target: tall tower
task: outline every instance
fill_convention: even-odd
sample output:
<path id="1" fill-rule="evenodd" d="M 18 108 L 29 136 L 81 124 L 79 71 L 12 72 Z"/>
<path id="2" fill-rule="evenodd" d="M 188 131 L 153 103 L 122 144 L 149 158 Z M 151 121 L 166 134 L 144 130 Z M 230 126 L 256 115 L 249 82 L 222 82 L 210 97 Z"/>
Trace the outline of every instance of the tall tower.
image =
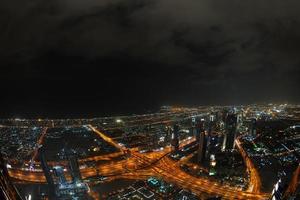
<path id="1" fill-rule="evenodd" d="M 196 118 L 194 115 L 191 120 L 191 134 L 192 136 L 196 136 Z"/>
<path id="2" fill-rule="evenodd" d="M 203 163 L 205 159 L 206 152 L 207 146 L 207 139 L 205 133 L 204 125 L 204 121 L 205 120 L 201 119 L 202 120 L 197 123 L 197 138 L 198 146 L 197 155 L 197 159 L 198 163 Z"/>
<path id="3" fill-rule="evenodd" d="M 174 151 L 178 151 L 179 149 L 179 127 L 176 123 L 173 128 L 172 139 L 172 146 Z"/>
<path id="4" fill-rule="evenodd" d="M 234 144 L 235 140 L 237 127 L 237 116 L 233 113 L 228 113 L 225 120 L 225 132 L 223 144 L 223 150 L 229 150 L 234 149 L 235 143 Z"/>
<path id="5" fill-rule="evenodd" d="M 55 199 L 55 186 L 54 181 L 51 174 L 50 170 L 45 157 L 44 147 L 42 145 L 39 149 L 39 153 L 41 165 L 47 182 L 48 186 L 48 195 L 50 200 L 53 199 Z"/>
<path id="6" fill-rule="evenodd" d="M 251 118 L 250 127 L 250 134 L 255 137 L 257 132 L 256 128 L 257 126 L 257 122 L 255 118 L 253 118 L 252 120 Z"/>
<path id="7" fill-rule="evenodd" d="M 73 182 L 77 182 L 82 180 L 81 173 L 80 173 L 78 161 L 76 152 L 72 150 L 69 150 L 68 154 L 67 155 L 68 160 L 69 164 L 70 171 L 73 181 Z"/>
<path id="8" fill-rule="evenodd" d="M 68 159 L 68 165 L 71 177 L 72 177 L 72 181 L 67 181 L 64 174 L 64 168 L 60 166 L 55 166 L 52 168 L 53 172 L 52 174 L 46 161 L 43 147 L 39 147 L 39 152 L 41 163 L 49 188 L 49 200 L 64 200 L 69 199 L 86 200 L 90 199 L 87 194 L 89 188 L 87 184 L 82 181 L 77 160 L 76 152 L 67 148 L 62 151 L 61 159 Z M 53 174 L 55 174 L 55 179 L 53 179 Z"/>

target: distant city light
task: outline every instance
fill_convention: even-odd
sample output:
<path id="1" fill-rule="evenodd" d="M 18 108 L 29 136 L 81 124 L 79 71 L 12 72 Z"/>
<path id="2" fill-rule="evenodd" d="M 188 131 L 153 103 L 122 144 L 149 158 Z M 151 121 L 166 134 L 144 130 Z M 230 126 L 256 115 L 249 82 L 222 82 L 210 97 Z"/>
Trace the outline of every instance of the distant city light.
<path id="1" fill-rule="evenodd" d="M 124 122 L 120 119 L 116 119 L 116 123 L 121 123 Z"/>

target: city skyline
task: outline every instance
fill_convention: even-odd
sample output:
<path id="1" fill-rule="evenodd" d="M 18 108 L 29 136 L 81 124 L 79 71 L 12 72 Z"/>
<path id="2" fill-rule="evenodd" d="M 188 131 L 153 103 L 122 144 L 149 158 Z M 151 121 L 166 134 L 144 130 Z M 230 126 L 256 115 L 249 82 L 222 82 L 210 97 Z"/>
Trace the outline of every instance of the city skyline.
<path id="1" fill-rule="evenodd" d="M 259 200 L 296 200 L 299 196 L 300 165 L 299 160 L 300 141 L 299 137 L 300 105 L 284 104 L 257 104 L 259 105 L 219 106 L 205 106 L 193 108 L 164 106 L 158 112 L 139 115 L 113 116 L 85 119 L 0 119 L 1 147 L 0 162 L 3 173 L 0 181 L 8 187 L 2 191 L 7 195 L 26 198 L 58 200 L 73 199 L 85 200 L 90 199 L 97 200 L 101 199 L 112 200 L 137 198 L 142 200 L 167 199 L 178 200 L 182 199 L 193 200 L 248 199 Z"/>
<path id="2" fill-rule="evenodd" d="M 0 2 L 0 200 L 214 200 L 300 200 L 300 41 L 300 1 L 290 0 L 145 0 L 9 0 Z"/>

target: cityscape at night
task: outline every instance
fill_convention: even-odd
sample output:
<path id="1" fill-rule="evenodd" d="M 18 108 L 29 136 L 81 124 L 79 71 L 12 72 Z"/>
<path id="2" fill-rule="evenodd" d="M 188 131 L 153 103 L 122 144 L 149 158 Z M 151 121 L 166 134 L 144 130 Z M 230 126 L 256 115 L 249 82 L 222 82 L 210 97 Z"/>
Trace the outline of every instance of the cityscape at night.
<path id="1" fill-rule="evenodd" d="M 0 200 L 300 200 L 300 1 L 294 0 L 0 0 Z"/>
<path id="2" fill-rule="evenodd" d="M 299 183 L 300 171 L 299 159 L 300 143 L 300 105 L 280 104 L 258 105 L 254 104 L 245 106 L 205 106 L 189 108 L 181 107 L 163 106 L 158 112 L 147 114 L 84 119 L 4 119 L 0 121 L 2 166 L 5 170 L 3 176 L 8 176 L 14 185 L 10 190 L 14 190 L 24 199 L 163 199 L 285 199 L 299 199 L 300 191 Z"/>

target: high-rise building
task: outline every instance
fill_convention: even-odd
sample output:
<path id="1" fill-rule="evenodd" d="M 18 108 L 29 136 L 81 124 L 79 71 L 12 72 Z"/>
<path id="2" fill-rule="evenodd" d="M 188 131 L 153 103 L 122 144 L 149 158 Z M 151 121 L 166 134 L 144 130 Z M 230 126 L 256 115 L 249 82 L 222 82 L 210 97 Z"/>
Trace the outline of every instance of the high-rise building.
<path id="1" fill-rule="evenodd" d="M 83 181 L 82 180 L 81 173 L 80 173 L 78 161 L 77 155 L 75 151 L 71 150 L 69 150 L 67 156 L 69 164 L 69 167 L 73 182 Z"/>
<path id="2" fill-rule="evenodd" d="M 205 159 L 206 152 L 207 146 L 207 138 L 205 134 L 204 123 L 204 119 L 201 119 L 197 124 L 197 137 L 198 146 L 197 155 L 197 159 L 198 163 L 203 163 Z"/>
<path id="3" fill-rule="evenodd" d="M 209 136 L 212 135 L 213 128 L 214 124 L 214 121 L 209 121 L 208 123 L 208 127 L 207 128 L 208 134 Z"/>
<path id="4" fill-rule="evenodd" d="M 81 180 L 81 175 L 79 169 L 76 153 L 66 147 L 62 152 L 61 158 L 67 158 L 69 165 L 68 165 L 72 180 L 71 182 L 66 180 L 64 173 L 64 169 L 60 166 L 56 166 L 52 168 L 53 173 L 52 174 L 49 167 L 46 161 L 45 156 L 44 148 L 40 147 L 39 151 L 41 162 L 42 167 L 48 184 L 49 192 L 48 191 L 49 200 L 63 200 L 72 199 L 83 200 L 90 199 L 87 194 L 89 189 L 88 185 Z M 55 182 L 53 178 L 53 174 L 56 176 Z"/>
<path id="5" fill-rule="evenodd" d="M 174 151 L 178 151 L 179 149 L 179 127 L 176 123 L 173 128 L 172 139 L 172 146 Z"/>
<path id="6" fill-rule="evenodd" d="M 211 150 L 212 142 L 213 134 L 212 134 L 213 132 L 214 122 L 215 124 L 214 119 L 214 115 L 210 115 L 209 120 L 207 123 L 207 128 L 206 126 L 207 132 L 207 150 L 209 151 Z"/>
<path id="7" fill-rule="evenodd" d="M 250 127 L 250 134 L 255 137 L 257 132 L 257 122 L 255 118 L 253 118 L 252 120 L 251 118 Z"/>
<path id="8" fill-rule="evenodd" d="M 7 169 L 7 165 L 2 156 L 0 152 L 0 199 L 3 200 L 22 200 L 22 199 L 18 191 L 14 185 L 12 183 L 9 177 L 9 174 Z"/>
<path id="9" fill-rule="evenodd" d="M 223 144 L 223 150 L 230 150 L 234 149 L 235 144 L 235 140 L 237 127 L 237 118 L 236 114 L 232 113 L 228 113 L 225 119 L 225 132 Z"/>
<path id="10" fill-rule="evenodd" d="M 196 118 L 194 115 L 191 119 L 191 132 L 190 132 L 192 136 L 196 136 Z"/>
<path id="11" fill-rule="evenodd" d="M 48 185 L 48 195 L 50 200 L 55 199 L 55 186 L 53 178 L 51 174 L 50 169 L 47 163 L 45 156 L 45 151 L 43 146 L 42 145 L 39 149 L 39 155 L 42 168 Z"/>
<path id="12" fill-rule="evenodd" d="M 210 120 L 208 121 L 213 122 L 215 121 L 215 116 L 216 115 L 212 114 L 209 116 Z"/>

